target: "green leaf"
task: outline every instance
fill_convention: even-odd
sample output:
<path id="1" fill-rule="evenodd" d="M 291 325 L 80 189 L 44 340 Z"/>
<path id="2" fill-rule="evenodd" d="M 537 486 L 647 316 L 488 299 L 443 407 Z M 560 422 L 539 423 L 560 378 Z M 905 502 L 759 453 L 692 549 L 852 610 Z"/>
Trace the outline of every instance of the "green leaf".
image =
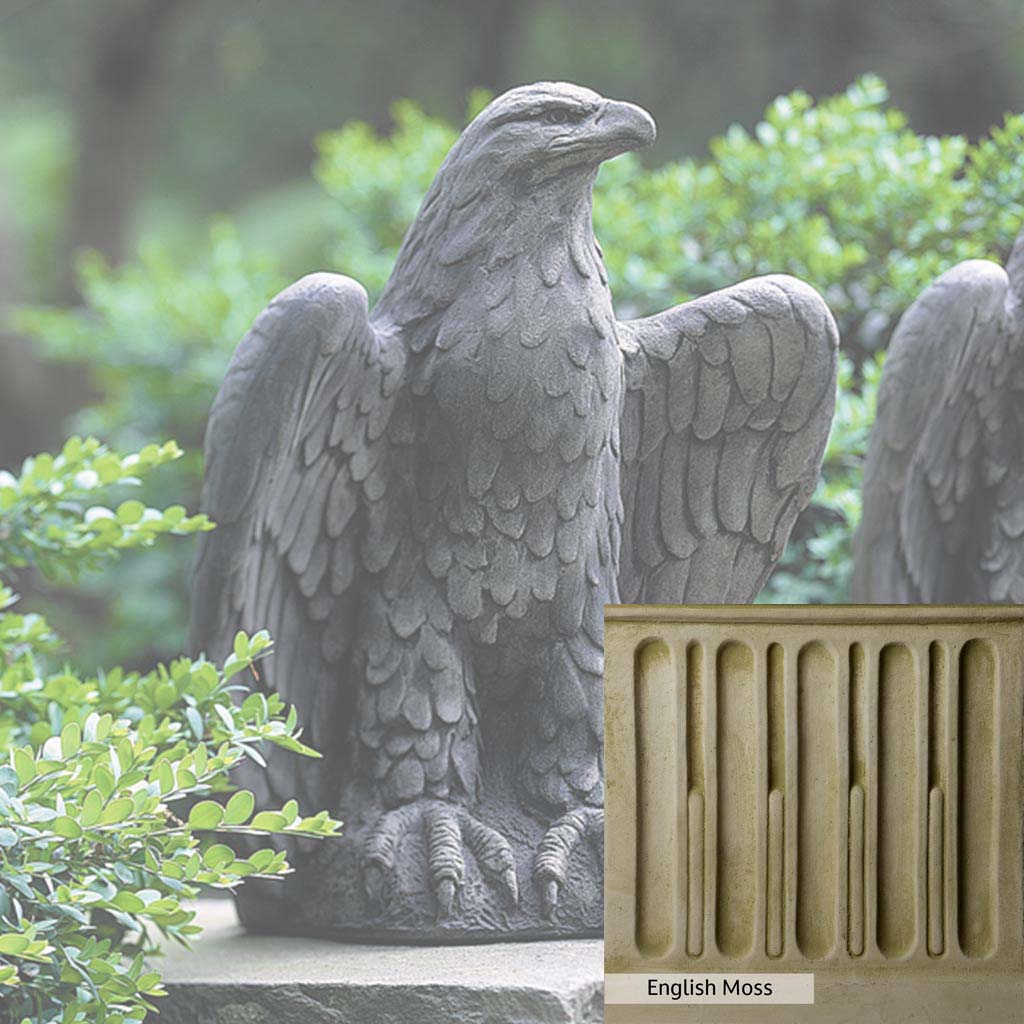
<path id="1" fill-rule="evenodd" d="M 229 799 L 224 812 L 223 825 L 238 825 L 248 821 L 254 809 L 255 800 L 253 794 L 246 790 L 239 790 Z"/>
<path id="2" fill-rule="evenodd" d="M 255 815 L 250 824 L 250 828 L 255 831 L 264 831 L 272 833 L 283 831 L 287 826 L 288 822 L 286 818 L 278 812 L 264 811 Z"/>
<path id="3" fill-rule="evenodd" d="M 154 696 L 154 700 L 158 708 L 162 711 L 171 707 L 176 701 L 178 697 L 178 693 L 176 688 L 173 683 L 165 682 L 159 685 L 156 690 Z"/>
<path id="4" fill-rule="evenodd" d="M 228 731 L 234 731 L 235 725 L 234 718 L 230 709 L 220 704 L 215 704 L 214 710 Z"/>
<path id="5" fill-rule="evenodd" d="M 25 935 L 13 933 L 8 933 L 0 935 L 0 954 L 17 955 L 28 949 L 32 941 Z"/>
<path id="6" fill-rule="evenodd" d="M 69 838 L 73 839 L 78 838 L 82 835 L 82 829 L 77 821 L 67 815 L 57 817 L 53 822 L 51 827 L 56 834 L 65 838 Z"/>
<path id="7" fill-rule="evenodd" d="M 108 803 L 102 812 L 100 819 L 100 823 L 106 825 L 119 823 L 124 821 L 132 814 L 133 808 L 133 801 L 129 798 L 123 797 L 112 800 Z"/>
<path id="8" fill-rule="evenodd" d="M 83 800 L 79 817 L 80 822 L 83 827 L 89 827 L 95 824 L 99 821 L 103 807 L 103 799 L 98 790 L 94 790 L 89 791 Z"/>
<path id="9" fill-rule="evenodd" d="M 248 716 L 234 706 L 222 667 L 182 657 L 143 674 L 115 668 L 80 676 L 42 617 L 9 610 L 15 596 L 0 582 L 0 785 L 0 983 L 6 996 L 17 984 L 25 990 L 25 1007 L 53 1024 L 138 1024 L 153 1008 L 150 997 L 164 994 L 157 972 L 147 972 L 134 917 L 144 918 L 169 939 L 188 940 L 200 931 L 184 903 L 202 884 L 232 885 L 257 872 L 251 861 L 238 859 L 226 843 L 200 844 L 199 833 L 222 825 L 244 831 L 256 805 L 251 791 L 231 791 L 227 771 L 268 733 L 290 733 L 280 697 L 257 697 Z M 188 517 L 183 505 L 163 512 L 103 493 L 107 485 L 134 486 L 145 471 L 177 455 L 173 446 L 152 446 L 124 459 L 93 440 L 70 440 L 59 458 L 30 459 L 20 477 L 0 471 L 0 562 L 3 566 L 36 564 L 48 575 L 94 568 L 123 548 L 148 544 L 162 532 L 195 532 L 210 526 L 204 517 Z M 227 793 L 227 807 L 207 798 L 190 810 L 186 827 L 164 805 L 186 792 Z M 271 644 L 263 630 L 250 641 L 242 638 L 237 668 Z M 264 868 L 271 875 L 287 871 L 286 855 L 268 849 Z M 97 931 L 93 911 L 102 908 L 113 918 Z M 48 970 L 22 969 L 4 958 L 28 964 L 53 964 Z M 208 748 L 203 737 L 215 722 L 216 743 Z M 124 604 L 136 600 L 125 584 Z M 281 815 L 263 819 L 275 828 Z M 8 544 L 21 545 L 12 560 Z"/>
<path id="10" fill-rule="evenodd" d="M 267 719 L 269 713 L 267 701 L 265 695 L 259 692 L 255 692 L 248 695 L 243 702 L 241 708 L 243 715 L 261 724 Z"/>
<path id="11" fill-rule="evenodd" d="M 269 633 L 265 630 L 260 630 L 253 635 L 249 642 L 249 651 L 250 655 L 255 656 L 270 647 L 272 642 Z"/>
<path id="12" fill-rule="evenodd" d="M 156 994 L 162 992 L 161 979 L 160 973 L 150 972 L 141 975 L 138 979 L 137 984 L 139 991 L 149 994 Z"/>
<path id="13" fill-rule="evenodd" d="M 214 844 L 206 850 L 203 856 L 203 863 L 212 870 L 221 870 L 224 866 L 233 862 L 235 858 L 232 849 L 224 844 Z"/>
<path id="14" fill-rule="evenodd" d="M 145 512 L 145 507 L 143 503 L 137 500 L 128 500 L 121 503 L 117 508 L 116 515 L 119 522 L 126 525 L 130 525 L 138 523 L 142 518 Z"/>
<path id="15" fill-rule="evenodd" d="M 104 800 L 108 799 L 112 794 L 116 786 L 116 781 L 113 775 L 109 769 L 103 765 L 98 765 L 93 772 L 93 783 Z"/>
<path id="16" fill-rule="evenodd" d="M 188 824 L 190 828 L 205 830 L 212 830 L 217 828 L 221 823 L 224 816 L 224 810 L 219 803 L 211 800 L 203 800 L 195 804 L 189 813 Z"/>
<path id="17" fill-rule="evenodd" d="M 196 708 L 190 705 L 186 707 L 185 712 L 186 718 L 196 740 L 202 740 L 204 733 L 204 725 L 202 717 Z"/>
<path id="18" fill-rule="evenodd" d="M 289 826 L 298 818 L 298 805 L 296 800 L 292 799 L 284 804 L 280 811 L 280 813 Z"/>
<path id="19" fill-rule="evenodd" d="M 175 775 L 170 763 L 165 760 L 158 765 L 156 771 L 156 778 L 162 795 L 166 795 L 174 789 L 175 785 Z"/>
<path id="20" fill-rule="evenodd" d="M 13 766 L 19 780 L 22 785 L 26 784 L 36 777 L 36 766 L 35 761 L 31 754 L 24 749 L 19 748 L 14 750 L 12 754 Z"/>
<path id="21" fill-rule="evenodd" d="M 134 893 L 125 890 L 121 890 L 110 901 L 114 906 L 123 911 L 130 914 L 137 914 L 145 911 L 145 902 Z"/>
<path id="22" fill-rule="evenodd" d="M 225 680 L 229 679 L 245 668 L 247 663 L 247 660 L 241 660 L 233 653 L 228 656 L 222 667 L 222 673 Z"/>
<path id="23" fill-rule="evenodd" d="M 64 758 L 68 759 L 74 756 L 79 750 L 81 741 L 81 729 L 77 722 L 69 722 L 63 728 L 61 732 L 61 751 Z"/>
<path id="24" fill-rule="evenodd" d="M 249 743 L 245 743 L 241 748 L 244 755 L 253 761 L 263 769 L 267 769 L 267 763 L 261 752 L 254 746 Z"/>

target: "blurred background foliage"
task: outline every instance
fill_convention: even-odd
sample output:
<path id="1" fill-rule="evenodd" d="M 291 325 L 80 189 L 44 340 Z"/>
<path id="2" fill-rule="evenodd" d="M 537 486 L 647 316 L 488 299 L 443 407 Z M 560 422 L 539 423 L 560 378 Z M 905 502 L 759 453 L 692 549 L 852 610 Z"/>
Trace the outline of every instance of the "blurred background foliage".
<path id="1" fill-rule="evenodd" d="M 1024 0 L 737 0 L 733 3 L 522 0 L 238 3 L 185 0 L 0 0 L 0 466 L 11 466 L 76 430 L 128 449 L 173 436 L 188 453 L 161 477 L 167 498 L 198 500 L 204 418 L 231 351 L 267 298 L 291 279 L 323 266 L 350 274 L 376 294 L 430 179 L 462 124 L 496 91 L 536 78 L 567 78 L 645 105 L 659 121 L 659 142 L 651 152 L 604 166 L 594 211 L 620 315 L 641 315 L 756 273 L 786 270 L 818 286 L 836 313 L 843 338 L 842 392 L 823 481 L 763 599 L 840 602 L 848 594 L 850 534 L 859 514 L 859 476 L 883 349 L 899 314 L 931 278 L 962 257 L 1004 257 L 1024 215 L 1024 120 L 1007 112 L 1024 110 Z M 177 544 L 57 596 L 34 580 L 23 580 L 87 666 L 113 660 L 137 665 L 182 649 L 190 553 Z"/>

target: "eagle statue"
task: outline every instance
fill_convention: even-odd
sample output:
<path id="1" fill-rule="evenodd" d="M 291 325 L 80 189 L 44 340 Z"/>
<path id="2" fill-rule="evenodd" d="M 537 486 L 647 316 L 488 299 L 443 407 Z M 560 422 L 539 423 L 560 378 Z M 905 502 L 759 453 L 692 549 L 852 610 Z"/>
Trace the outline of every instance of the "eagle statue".
<path id="1" fill-rule="evenodd" d="M 235 630 L 269 629 L 276 645 L 255 683 L 293 703 L 321 762 L 272 750 L 267 771 L 243 779 L 268 804 L 295 797 L 312 809 L 328 808 L 346 821 L 345 838 L 293 852 L 297 870 L 286 885 L 246 885 L 239 900 L 243 921 L 252 928 L 388 940 L 451 941 L 601 933 L 603 606 L 624 602 L 749 602 L 762 587 L 816 483 L 834 408 L 838 337 L 832 316 L 816 291 L 790 276 L 762 276 L 644 319 L 618 321 L 592 222 L 592 188 L 601 162 L 655 141 L 655 123 L 643 109 L 568 83 L 538 83 L 501 94 L 472 121 L 446 156 L 399 251 L 391 276 L 373 310 L 357 281 L 328 272 L 306 276 L 273 299 L 238 346 L 213 406 L 207 434 L 203 507 L 219 526 L 202 540 L 194 578 L 192 643 L 213 659 L 228 653 Z"/>
<path id="2" fill-rule="evenodd" d="M 853 595 L 856 601 L 888 603 L 1024 603 L 1024 229 L 1013 246 L 1006 269 L 993 261 L 978 259 L 962 262 L 938 277 L 904 313 L 889 344 L 864 473 L 862 518 L 855 541 Z"/>

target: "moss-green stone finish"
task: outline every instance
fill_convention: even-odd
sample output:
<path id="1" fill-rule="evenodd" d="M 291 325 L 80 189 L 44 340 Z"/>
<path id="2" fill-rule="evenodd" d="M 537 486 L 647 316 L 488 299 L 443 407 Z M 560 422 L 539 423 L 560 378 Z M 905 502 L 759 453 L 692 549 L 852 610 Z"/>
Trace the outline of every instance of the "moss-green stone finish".
<path id="1" fill-rule="evenodd" d="M 623 606 L 606 608 L 606 969 L 610 972 L 814 972 L 817 980 L 817 1007 L 762 1007 L 758 1017 L 742 1018 L 740 1007 L 674 1006 L 672 1020 L 844 1020 L 860 998 L 866 1008 L 884 989 L 887 1003 L 872 1020 L 914 1020 L 961 1021 L 962 1000 L 949 994 L 941 1006 L 922 994 L 934 983 L 957 979 L 985 1020 L 1012 1019 L 1024 994 L 1022 867 L 1022 677 L 1024 673 L 1024 609 L 1009 607 L 856 606 L 842 607 Z M 627 1017 L 610 1005 L 608 1020 L 659 1020 L 662 1006 Z M 983 1016 L 1000 1005 L 1008 1016 Z"/>

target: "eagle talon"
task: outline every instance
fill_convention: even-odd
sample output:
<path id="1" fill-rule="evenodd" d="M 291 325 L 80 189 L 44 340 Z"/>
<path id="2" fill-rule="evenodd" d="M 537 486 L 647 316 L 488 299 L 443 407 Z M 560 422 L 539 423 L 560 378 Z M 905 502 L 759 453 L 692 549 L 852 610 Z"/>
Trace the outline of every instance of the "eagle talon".
<path id="1" fill-rule="evenodd" d="M 369 863 L 364 868 L 364 888 L 369 901 L 376 903 L 380 903 L 382 899 L 385 877 L 385 873 L 377 863 Z"/>
<path id="2" fill-rule="evenodd" d="M 501 886 L 505 893 L 508 900 L 513 906 L 518 904 L 518 882 L 514 866 L 507 867 L 500 878 Z"/>
<path id="3" fill-rule="evenodd" d="M 449 878 L 445 878 L 436 884 L 435 894 L 438 904 L 438 919 L 443 920 L 449 917 L 454 903 L 454 899 L 457 888 L 455 880 Z"/>
<path id="4" fill-rule="evenodd" d="M 483 875 L 490 880 L 514 907 L 518 902 L 518 885 L 512 848 L 505 837 L 476 818 L 463 808 L 434 800 L 423 800 L 385 813 L 367 838 L 363 858 L 364 885 L 369 898 L 375 902 L 380 900 L 387 878 L 395 873 L 400 845 L 413 826 L 422 825 L 427 871 L 437 906 L 437 920 L 442 921 L 450 916 L 465 878 L 465 850 L 469 850 Z"/>
<path id="5" fill-rule="evenodd" d="M 559 887 L 559 883 L 554 879 L 549 879 L 543 886 L 541 898 L 543 915 L 548 921 L 553 920 L 558 901 Z"/>
<path id="6" fill-rule="evenodd" d="M 553 921 L 556 912 L 561 891 L 568 879 L 571 856 L 581 840 L 586 837 L 596 846 L 603 836 L 603 809 L 587 807 L 569 811 L 550 825 L 537 850 L 534 865 L 534 880 L 540 890 L 542 913 L 547 920 Z"/>

